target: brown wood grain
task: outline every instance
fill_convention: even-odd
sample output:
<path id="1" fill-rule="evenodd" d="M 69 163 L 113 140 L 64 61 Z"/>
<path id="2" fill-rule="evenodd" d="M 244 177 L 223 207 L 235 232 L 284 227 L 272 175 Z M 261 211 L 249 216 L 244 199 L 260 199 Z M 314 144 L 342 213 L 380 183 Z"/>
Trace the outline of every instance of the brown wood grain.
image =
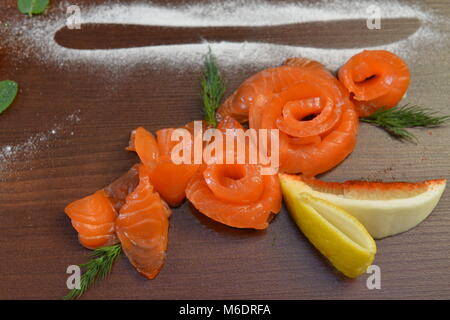
<path id="1" fill-rule="evenodd" d="M 399 41 L 413 34 L 420 26 L 420 20 L 416 18 L 394 18 L 383 20 L 383 27 L 374 34 L 372 30 L 367 28 L 365 19 L 349 19 L 345 21 L 317 21 L 293 24 L 270 26 L 241 26 L 237 27 L 233 26 L 211 27 L 207 28 L 201 27 L 183 27 L 151 26 L 115 24 L 105 24 L 87 23 L 79 30 L 72 30 L 66 27 L 55 33 L 55 41 L 65 47 L 76 49 L 104 49 L 123 48 L 192 43 L 200 43 L 204 41 L 262 42 L 285 45 L 321 48 L 348 48 L 383 45 L 389 42 Z M 342 28 L 353 30 L 353 35 L 358 41 L 349 38 L 345 41 L 339 37 Z M 314 34 L 320 34 L 320 37 L 315 37 Z M 98 41 L 99 37 L 103 41 Z"/>
<path id="2" fill-rule="evenodd" d="M 63 211 L 65 205 L 106 185 L 126 171 L 138 158 L 124 150 L 131 130 L 141 125 L 153 131 L 164 127 L 180 125 L 201 118 L 201 102 L 199 96 L 199 70 L 181 71 L 174 67 L 152 66 L 141 63 L 112 73 L 90 63 L 72 63 L 67 69 L 50 61 L 43 61 L 31 55 L 21 56 L 17 49 L 3 45 L 0 40 L 0 79 L 15 79 L 21 86 L 20 92 L 13 106 L 0 116 L 0 147 L 22 143 L 31 135 L 47 131 L 55 125 L 61 125 L 60 131 L 39 150 L 18 158 L 10 168 L 0 171 L 0 299 L 59 299 L 66 294 L 66 269 L 68 265 L 86 262 L 88 252 L 79 245 L 75 233 Z M 120 259 L 108 279 L 92 288 L 83 299 L 220 299 L 224 298 L 275 299 L 423 299 L 450 299 L 450 192 L 446 191 L 437 207 L 428 219 L 412 230 L 400 235 L 377 241 L 378 251 L 374 263 L 381 267 L 381 290 L 368 290 L 366 286 L 367 274 L 355 280 L 345 279 L 308 243 L 284 209 L 265 232 L 233 229 L 214 222 L 200 214 L 187 203 L 176 209 L 171 219 L 168 255 L 164 268 L 156 280 L 148 281 L 138 275 L 125 258 Z M 415 181 L 434 178 L 450 178 L 450 127 L 413 131 L 419 136 L 419 144 L 397 142 L 379 129 L 362 124 L 356 149 L 344 163 L 320 177 L 326 180 L 342 181 L 350 179 L 380 179 L 388 181 Z M 430 48 L 422 53 L 423 57 L 411 66 L 412 81 L 406 101 L 450 112 L 448 82 L 450 78 L 450 58 L 448 50 L 437 51 Z M 21 21 L 29 18 L 17 12 L 14 0 L 0 1 L 0 22 L 5 18 Z M 258 68 L 247 68 L 238 72 L 225 72 L 229 93 Z M 422 3 L 445 17 L 450 17 L 450 2 L 443 0 Z M 343 30 L 334 35 L 344 42 L 352 43 L 352 29 Z M 81 118 L 79 122 L 64 120 L 74 112 Z M 59 1 L 54 1 L 47 15 L 58 9 Z M 450 29 L 443 24 L 443 32 L 449 35 Z M 86 1 L 75 1 L 82 6 Z"/>

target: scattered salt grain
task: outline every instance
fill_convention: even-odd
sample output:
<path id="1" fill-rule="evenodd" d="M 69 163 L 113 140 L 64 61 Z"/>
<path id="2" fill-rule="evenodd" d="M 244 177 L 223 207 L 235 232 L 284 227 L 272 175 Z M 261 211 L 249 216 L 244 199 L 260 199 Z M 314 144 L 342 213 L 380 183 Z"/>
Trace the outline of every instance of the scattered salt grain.
<path id="1" fill-rule="evenodd" d="M 79 109 L 78 108 L 75 112 L 66 117 L 66 120 L 74 122 L 79 122 L 81 119 L 79 115 L 79 114 L 81 110 Z"/>
<path id="2" fill-rule="evenodd" d="M 50 129 L 46 131 L 34 134 L 27 138 L 24 142 L 13 145 L 7 145 L 0 148 L 0 181 L 5 180 L 13 171 L 17 161 L 26 161 L 38 158 L 40 152 L 49 148 L 50 148 L 57 139 L 64 131 L 64 127 L 80 121 L 81 119 L 79 115 L 80 111 L 79 109 L 65 118 L 67 120 L 61 124 L 56 124 Z M 28 167 L 27 170 L 33 170 L 33 167 Z M 70 134 L 73 135 L 73 130 Z"/>
<path id="3" fill-rule="evenodd" d="M 36 151 L 44 147 L 49 138 L 49 131 L 44 133 L 38 133 L 29 137 L 23 142 L 15 145 L 11 145 L 5 146 L 1 149 L 0 158 L 0 179 L 4 177 L 3 172 L 9 171 L 16 160 L 23 158 L 29 159 L 33 157 Z"/>

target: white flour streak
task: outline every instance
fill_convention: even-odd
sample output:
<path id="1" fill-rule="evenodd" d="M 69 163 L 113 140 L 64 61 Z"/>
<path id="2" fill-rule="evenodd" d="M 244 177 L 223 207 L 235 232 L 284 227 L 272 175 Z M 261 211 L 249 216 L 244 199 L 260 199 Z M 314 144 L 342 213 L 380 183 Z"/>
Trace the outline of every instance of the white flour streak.
<path id="1" fill-rule="evenodd" d="M 50 148 L 53 142 L 54 141 L 59 138 L 68 122 L 72 124 L 77 123 L 81 120 L 79 116 L 80 110 L 77 110 L 66 118 L 66 123 L 57 125 L 56 123 L 51 129 L 44 132 L 40 132 L 30 136 L 24 142 L 12 145 L 7 145 L 0 148 L 0 181 L 4 180 L 14 167 L 16 161 L 25 161 L 36 158 L 36 157 L 40 151 Z M 73 131 L 69 134 L 73 136 Z M 29 169 L 32 170 L 31 166 Z"/>
<path id="2" fill-rule="evenodd" d="M 178 26 L 255 26 L 288 24 L 312 21 L 344 20 L 349 19 L 365 19 L 369 16 L 366 11 L 369 4 L 379 6 L 383 18 L 417 17 L 422 24 L 418 31 L 408 38 L 398 42 L 371 48 L 389 50 L 400 55 L 409 63 L 414 62 L 422 48 L 439 45 L 444 34 L 433 28 L 433 24 L 439 24 L 441 19 L 419 7 L 386 0 L 369 2 L 345 0 L 341 1 L 324 1 L 312 5 L 301 3 L 291 4 L 273 3 L 258 1 L 224 1 L 191 5 L 164 7 L 151 4 L 116 4 L 81 7 L 82 19 L 84 23 L 117 23 L 151 25 Z M 110 71 L 119 73 L 138 64 L 145 64 L 150 68 L 157 68 L 161 66 L 182 69 L 201 66 L 208 44 L 211 46 L 221 65 L 229 70 L 237 70 L 246 65 L 262 67 L 273 65 L 277 65 L 287 58 L 295 56 L 305 56 L 321 61 L 332 69 L 336 69 L 350 57 L 362 49 L 325 49 L 254 42 L 224 42 L 155 46 L 107 50 L 74 50 L 59 46 L 54 40 L 54 33 L 65 25 L 66 18 L 64 14 L 54 14 L 39 20 L 29 19 L 19 25 L 12 26 L 12 30 L 15 35 L 9 39 L 13 43 L 22 42 L 22 49 L 18 54 L 32 54 L 43 62 L 51 61 L 62 67 L 67 66 L 72 62 L 91 63 L 104 67 Z M 60 6 L 64 12 L 65 4 Z"/>
<path id="3" fill-rule="evenodd" d="M 0 150 L 0 181 L 3 181 L 11 172 L 15 166 L 17 161 L 27 161 L 35 158 L 36 154 L 44 149 L 48 148 L 51 141 L 60 129 L 59 127 L 55 127 L 45 132 L 41 132 L 33 135 L 29 137 L 23 142 L 18 144 L 12 145 L 3 146 Z"/>
<path id="4" fill-rule="evenodd" d="M 340 20 L 364 18 L 368 17 L 367 9 L 369 4 L 357 1 L 344 1 L 327 1 L 321 4 L 299 3 L 286 4 L 255 1 L 222 1 L 211 3 L 207 3 L 167 7 L 145 4 L 125 4 L 101 5 L 82 12 L 82 23 L 117 23 L 168 26 L 204 26 L 261 26 L 290 24 L 303 22 Z M 372 1 L 371 5 L 379 3 L 384 18 L 413 17 L 419 16 L 426 19 L 426 14 L 421 13 L 418 9 L 411 6 L 402 5 L 394 1 Z"/>

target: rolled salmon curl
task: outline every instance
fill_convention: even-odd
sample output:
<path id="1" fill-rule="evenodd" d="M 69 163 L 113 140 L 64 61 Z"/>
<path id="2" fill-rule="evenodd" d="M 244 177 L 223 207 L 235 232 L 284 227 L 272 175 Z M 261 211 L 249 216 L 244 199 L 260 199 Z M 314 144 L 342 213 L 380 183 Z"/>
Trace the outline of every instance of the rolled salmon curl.
<path id="1" fill-rule="evenodd" d="M 99 247 L 112 245 L 118 242 L 118 240 L 115 234 L 115 227 L 114 223 L 116 219 L 117 214 L 110 199 L 102 189 L 93 194 L 84 198 L 74 201 L 67 206 L 64 211 L 70 217 L 73 226 L 78 233 L 79 240 L 82 245 L 89 249 L 94 249 Z"/>
<path id="2" fill-rule="evenodd" d="M 186 195 L 190 202 L 203 214 L 216 221 L 232 227 L 241 228 L 266 229 L 272 217 L 281 210 L 281 191 L 277 175 L 263 175 L 261 171 L 262 165 L 246 163 L 240 164 L 235 162 L 231 164 L 210 164 L 199 170 L 190 181 L 186 189 Z M 225 117 L 217 127 L 225 133 L 227 128 L 232 131 L 243 127 L 233 118 Z"/>
<path id="3" fill-rule="evenodd" d="M 203 214 L 216 221 L 232 227 L 241 228 L 266 229 L 274 214 L 278 213 L 281 208 L 281 193 L 278 179 L 276 175 L 261 175 L 260 166 L 256 165 L 242 164 L 215 164 L 207 166 L 205 170 L 199 170 L 189 183 L 186 190 L 187 197 L 192 204 Z"/>
<path id="4" fill-rule="evenodd" d="M 160 271 L 164 263 L 168 242 L 168 237 L 169 219 L 171 212 L 167 205 L 154 190 L 151 184 L 148 169 L 145 165 L 139 165 L 139 183 L 135 190 L 128 195 L 125 203 L 120 210 L 119 215 L 116 220 L 116 233 L 120 240 L 122 247 L 130 262 L 142 275 L 149 279 L 155 278 Z"/>
<path id="5" fill-rule="evenodd" d="M 222 151 L 223 159 L 220 163 L 225 162 L 236 161 L 234 162 L 242 161 L 239 163 L 249 163 L 249 150 L 248 145 L 251 141 L 245 137 L 245 130 L 243 126 L 235 119 L 229 116 L 226 116 L 218 123 L 217 128 L 222 132 L 223 140 L 223 147 Z M 242 154 L 245 158 L 238 159 L 239 151 L 244 151 Z M 244 150 L 238 150 L 239 146 L 238 140 L 240 140 L 240 145 L 244 146 Z M 226 144 L 232 142 L 232 144 L 228 145 Z"/>
<path id="6" fill-rule="evenodd" d="M 161 196 L 170 206 L 175 207 L 180 205 L 186 197 L 185 189 L 189 181 L 199 168 L 201 164 L 194 164 L 193 153 L 193 137 L 187 129 L 181 128 L 177 129 L 173 128 L 167 128 L 156 132 L 160 155 L 157 163 L 154 169 L 150 171 L 150 179 L 155 188 Z M 171 137 L 175 130 L 185 130 L 185 134 L 190 136 L 183 136 L 191 142 L 186 144 L 184 149 L 182 142 L 172 141 Z M 186 158 L 183 158 L 183 152 L 186 152 Z M 176 155 L 171 153 L 176 151 Z M 172 160 L 176 159 L 176 163 Z M 178 144 L 180 148 L 176 145 Z"/>
<path id="7" fill-rule="evenodd" d="M 360 117 L 368 116 L 372 114 L 377 110 L 381 108 L 389 109 L 397 105 L 405 94 L 408 88 L 410 80 L 410 73 L 407 65 L 400 57 L 388 51 L 382 50 L 365 50 L 349 59 L 343 67 L 339 70 L 338 75 L 339 79 L 351 94 L 351 98 Z"/>
<path id="8" fill-rule="evenodd" d="M 269 102 L 271 95 L 284 89 L 299 81 L 298 77 L 300 73 L 292 73 L 288 72 L 282 73 L 275 72 L 279 68 L 270 68 L 257 73 L 245 80 L 233 94 L 225 100 L 225 101 L 219 108 L 217 112 L 217 117 L 220 122 L 228 116 L 242 123 L 248 122 L 250 108 L 254 105 L 261 105 Z M 305 69 L 310 69 L 322 73 L 327 73 L 329 76 L 333 76 L 319 62 L 306 58 L 289 58 L 283 64 L 284 66 L 295 67 Z"/>
<path id="9" fill-rule="evenodd" d="M 149 170 L 149 177 L 155 189 L 168 204 L 173 207 L 179 206 L 186 197 L 185 192 L 186 187 L 189 180 L 200 166 L 192 163 L 174 163 L 172 157 L 172 150 L 180 143 L 172 139 L 172 135 L 176 129 L 173 128 L 162 129 L 156 132 L 157 139 L 152 134 L 142 127 L 138 127 L 131 135 L 129 146 L 127 149 L 131 151 L 136 151 L 141 161 Z M 192 151 L 193 138 L 189 128 L 179 128 L 179 130 L 184 130 L 185 137 L 190 139 L 190 146 Z M 181 155 L 185 151 L 181 150 Z"/>
<path id="10" fill-rule="evenodd" d="M 307 176 L 314 176 L 329 170 L 344 160 L 354 150 L 358 128 L 358 117 L 351 102 L 348 98 L 348 94 L 336 78 L 322 65 L 317 62 L 290 59 L 285 66 L 268 69 L 261 73 L 259 82 L 265 83 L 265 87 L 256 90 L 262 90 L 255 96 L 264 96 L 264 99 L 257 98 L 249 109 L 249 120 L 250 128 L 257 129 L 279 129 L 279 140 L 280 172 L 301 173 Z"/>

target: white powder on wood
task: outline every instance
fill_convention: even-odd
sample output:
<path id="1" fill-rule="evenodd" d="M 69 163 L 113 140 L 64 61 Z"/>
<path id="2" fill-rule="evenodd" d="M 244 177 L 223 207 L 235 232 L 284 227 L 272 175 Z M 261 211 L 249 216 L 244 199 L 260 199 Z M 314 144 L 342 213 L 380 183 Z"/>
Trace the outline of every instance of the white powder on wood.
<path id="1" fill-rule="evenodd" d="M 50 129 L 44 132 L 40 132 L 32 135 L 25 140 L 24 142 L 12 145 L 6 145 L 0 148 L 0 181 L 5 180 L 11 173 L 14 168 L 16 161 L 25 161 L 33 159 L 37 157 L 40 151 L 50 148 L 53 144 L 64 132 L 65 127 L 69 125 L 73 126 L 74 124 L 78 123 L 81 119 L 79 115 L 81 109 L 79 109 L 66 117 L 66 121 L 61 124 L 56 124 Z M 30 167 L 27 169 L 31 170 L 34 168 Z M 73 136 L 73 131 L 69 134 Z"/>
<path id="2" fill-rule="evenodd" d="M 222 66 L 231 69 L 238 69 L 246 65 L 265 67 L 269 65 L 277 65 L 288 57 L 305 56 L 321 61 L 331 69 L 336 69 L 350 57 L 362 49 L 325 49 L 255 42 L 223 42 L 154 46 L 120 49 L 98 50 L 74 50 L 59 46 L 54 40 L 54 34 L 66 24 L 66 17 L 64 12 L 69 3 L 61 2 L 60 7 L 62 12 L 50 15 L 40 20 L 29 19 L 19 25 L 13 21 L 10 25 L 13 37 L 9 39 L 12 44 L 22 43 L 23 48 L 18 54 L 27 55 L 32 54 L 45 62 L 51 61 L 63 67 L 73 62 L 93 63 L 99 65 L 106 66 L 105 70 L 120 71 L 138 64 L 145 63 L 154 68 L 161 65 L 181 69 L 201 66 L 209 44 Z M 356 19 L 367 19 L 368 2 L 344 0 L 346 1 L 323 1 L 313 4 L 295 3 L 285 4 L 256 1 L 224 1 L 200 4 L 164 7 L 152 4 L 113 4 L 81 7 L 82 23 L 117 23 L 168 26 L 250 26 L 275 25 L 317 21 Z M 422 22 L 420 29 L 408 38 L 397 42 L 372 48 L 386 49 L 398 54 L 409 62 L 413 62 L 421 48 L 438 45 L 444 34 L 433 28 L 433 24 L 440 24 L 442 20 L 418 6 L 391 1 L 371 1 L 369 5 L 378 5 L 381 10 L 382 18 L 416 17 Z"/>
<path id="3" fill-rule="evenodd" d="M 355 1 L 322 1 L 322 3 L 279 3 L 243 0 L 239 1 L 222 1 L 208 3 L 194 4 L 166 7 L 148 4 L 124 4 L 102 5 L 92 7 L 85 11 L 82 8 L 82 23 L 114 23 L 171 26 L 183 26 L 187 27 L 198 26 L 204 27 L 213 26 L 263 26 L 291 24 L 305 22 L 355 19 L 368 17 L 367 8 L 371 5 L 379 5 L 384 18 L 412 17 L 419 16 L 426 19 L 426 15 L 413 6 L 402 5 L 395 1 L 373 1 L 369 2 Z"/>

